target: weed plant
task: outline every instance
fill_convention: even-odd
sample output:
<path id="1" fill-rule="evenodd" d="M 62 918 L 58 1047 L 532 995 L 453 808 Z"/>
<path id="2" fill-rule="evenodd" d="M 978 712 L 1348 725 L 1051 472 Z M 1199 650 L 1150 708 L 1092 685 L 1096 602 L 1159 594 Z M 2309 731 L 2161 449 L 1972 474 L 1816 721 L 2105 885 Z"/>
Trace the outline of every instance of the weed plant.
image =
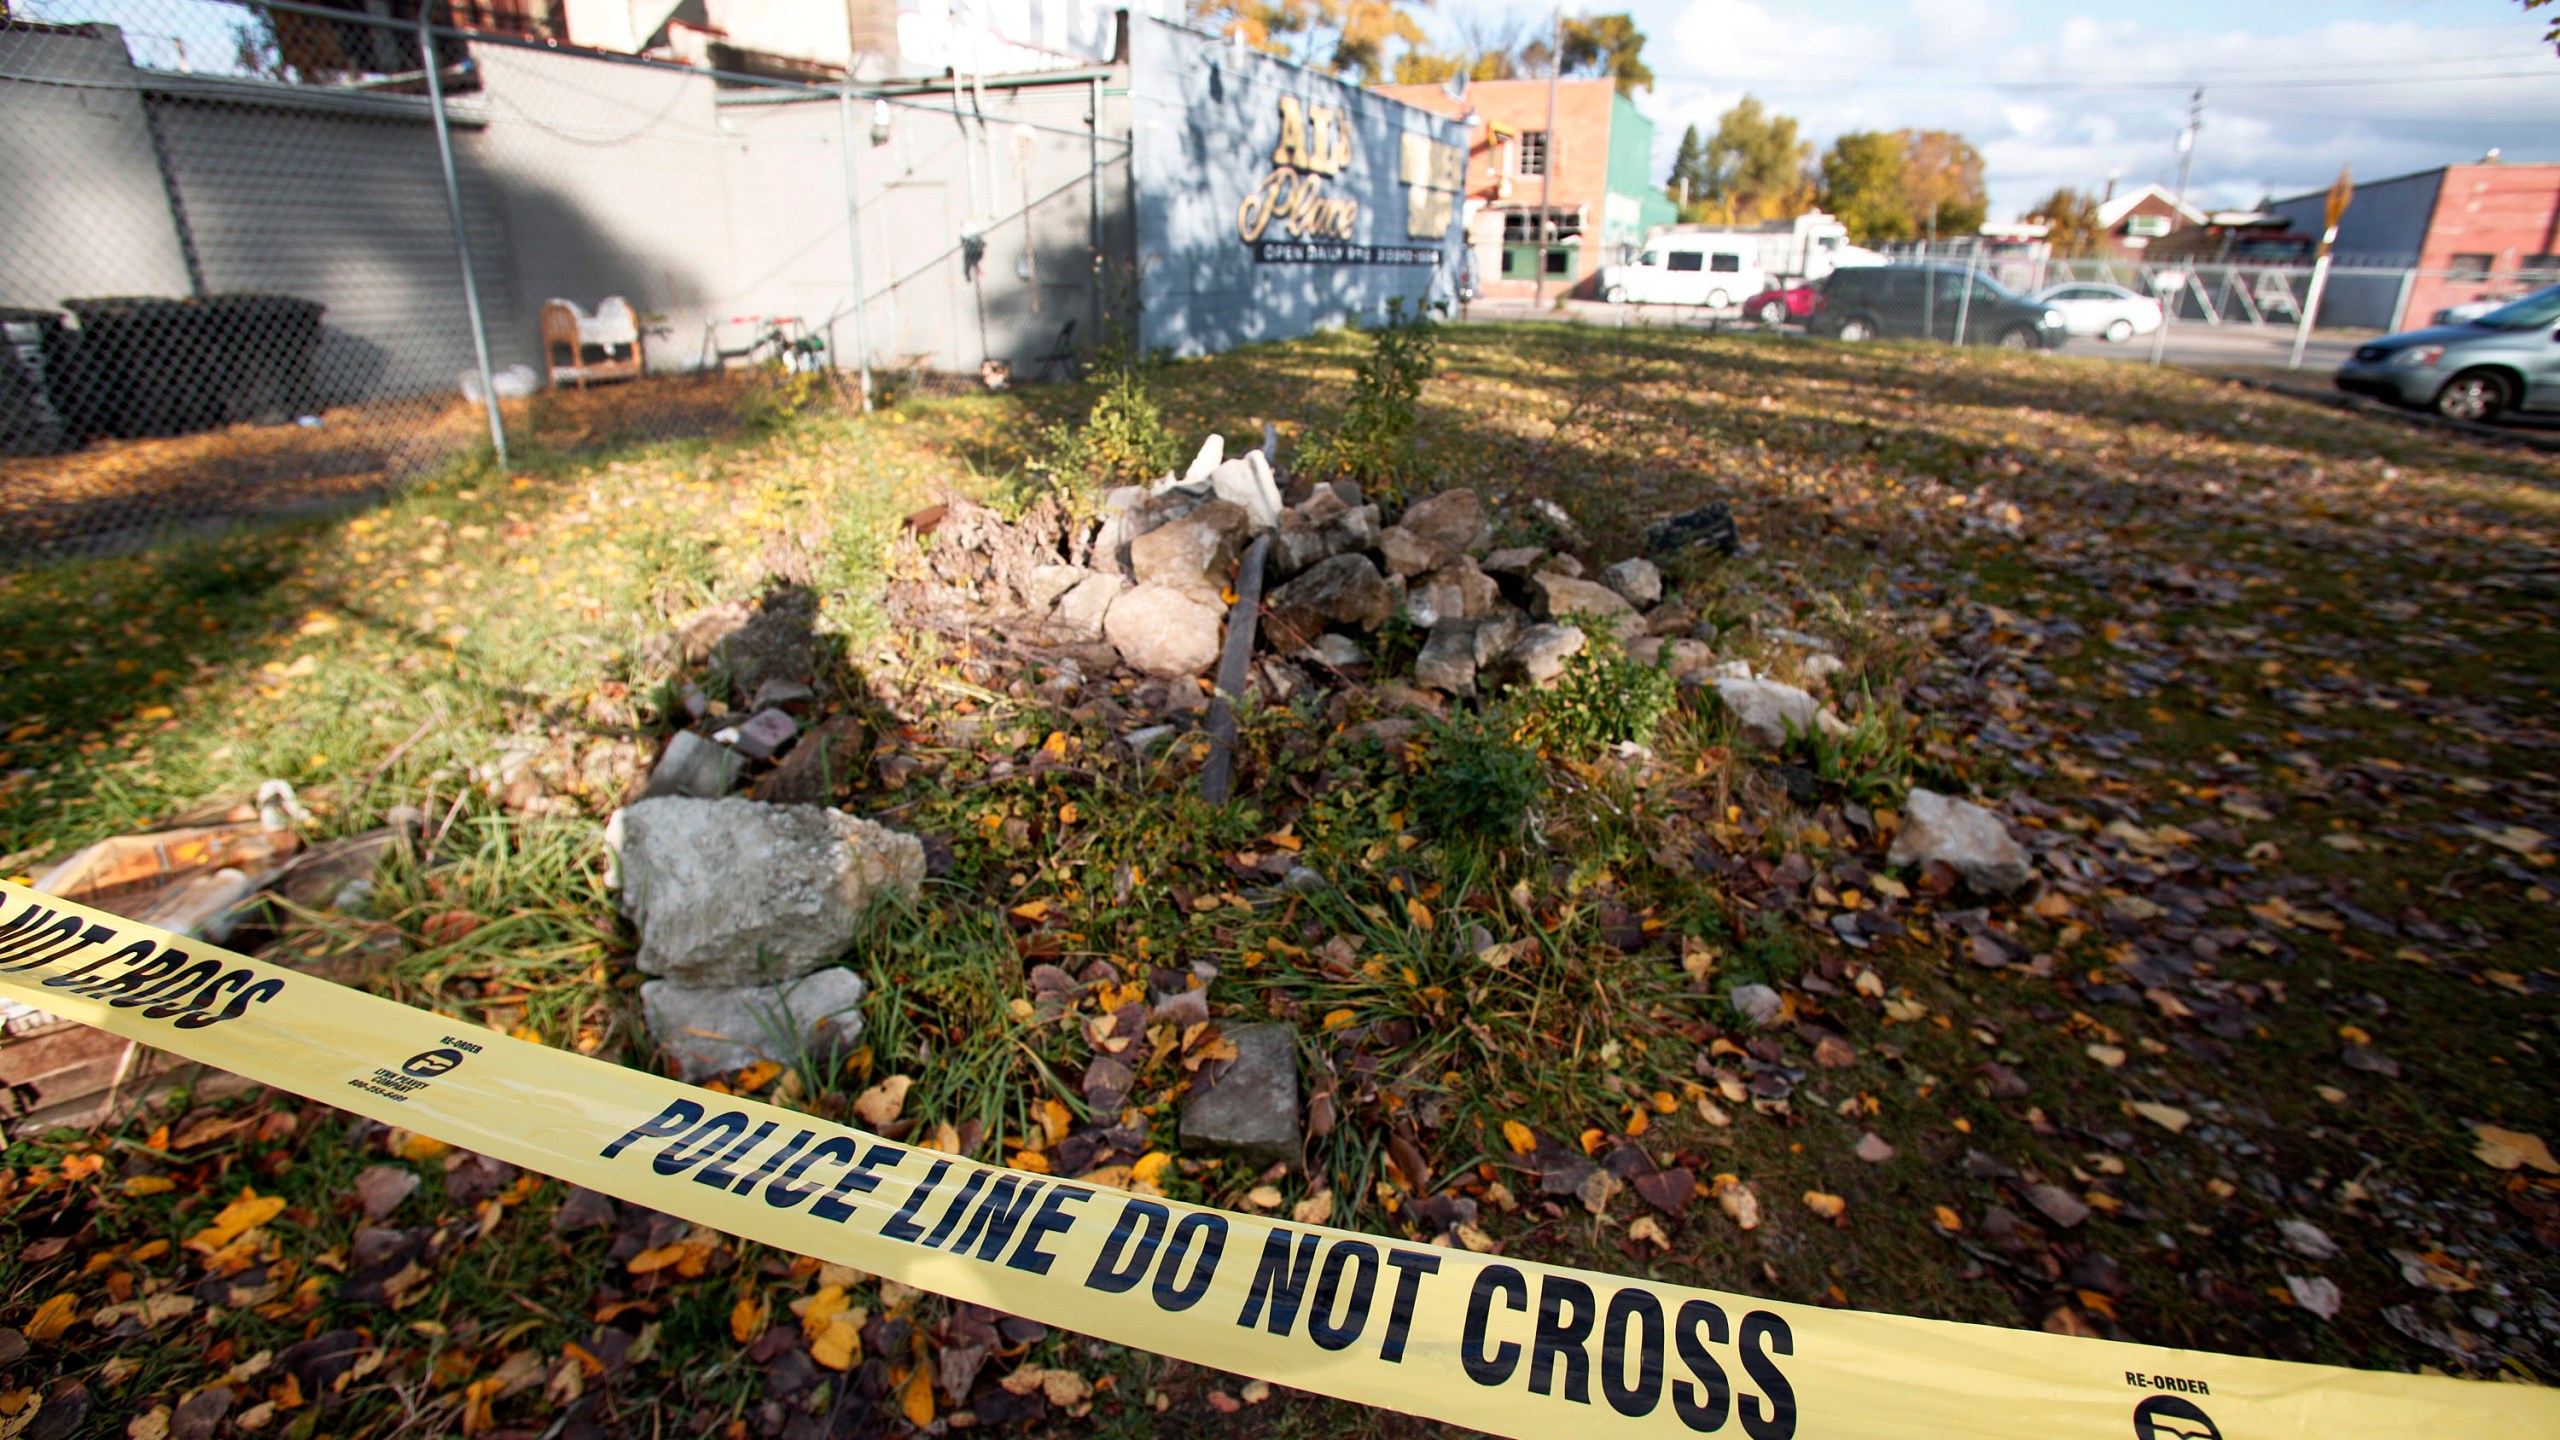
<path id="1" fill-rule="evenodd" d="M 1419 310 L 1408 316 L 1399 297 L 1390 299 L 1385 323 L 1370 332 L 1371 351 L 1354 375 L 1350 397 L 1332 424 L 1315 432 L 1300 446 L 1295 468 L 1311 477 L 1347 477 L 1391 492 L 1416 473 L 1419 396 L 1435 365 L 1440 330 L 1427 311 Z"/>

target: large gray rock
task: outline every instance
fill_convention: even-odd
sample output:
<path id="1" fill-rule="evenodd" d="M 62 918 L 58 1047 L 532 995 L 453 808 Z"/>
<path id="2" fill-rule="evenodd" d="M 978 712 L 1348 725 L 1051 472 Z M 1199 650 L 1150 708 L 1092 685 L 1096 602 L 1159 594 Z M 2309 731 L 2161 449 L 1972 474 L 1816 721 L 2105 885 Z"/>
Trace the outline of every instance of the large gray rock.
<path id="1" fill-rule="evenodd" d="M 1442 562 L 1433 547 L 1400 524 L 1388 526 L 1381 532 L 1377 546 L 1383 568 L 1387 574 L 1402 577 L 1416 576 L 1435 568 Z"/>
<path id="2" fill-rule="evenodd" d="M 1210 500 L 1184 516 L 1136 538 L 1129 544 L 1132 571 L 1141 585 L 1163 585 L 1203 599 L 1216 599 L 1233 576 L 1237 552 L 1251 525 L 1243 507 L 1221 500 Z"/>
<path id="3" fill-rule="evenodd" d="M 1413 666 L 1413 680 L 1417 685 L 1455 695 L 1474 694 L 1477 669 L 1476 623 L 1463 619 L 1444 620 L 1433 627 Z"/>
<path id="4" fill-rule="evenodd" d="M 1370 631 L 1380 627 L 1394 611 L 1394 597 L 1376 567 L 1362 554 L 1342 554 L 1324 560 L 1270 594 L 1266 603 L 1276 623 L 1301 640 L 1310 640 L 1330 624 L 1355 624 Z"/>
<path id="5" fill-rule="evenodd" d="M 1027 597 L 1034 607 L 1047 609 L 1079 584 L 1089 578 L 1090 573 L 1082 567 L 1063 564 L 1051 564 L 1035 568 L 1027 580 Z"/>
<path id="6" fill-rule="evenodd" d="M 1715 662 L 1713 648 L 1703 642 L 1686 638 L 1665 638 L 1656 634 L 1629 642 L 1627 649 L 1630 657 L 1644 664 L 1658 664 L 1670 672 L 1676 680 L 1687 682 L 1701 678 Z"/>
<path id="7" fill-rule="evenodd" d="M 1547 551 L 1540 547 L 1528 546 L 1495 550 L 1483 557 L 1479 564 L 1481 570 L 1493 576 L 1524 581 L 1547 557 Z"/>
<path id="8" fill-rule="evenodd" d="M 689 730 L 676 732 L 653 770 L 643 791 L 643 800 L 673 797 L 712 799 L 727 794 L 735 785 L 746 765 L 745 758 L 728 748 Z"/>
<path id="9" fill-rule="evenodd" d="M 1584 632 L 1575 627 L 1541 623 L 1527 626 L 1520 631 L 1503 657 L 1500 668 L 1510 678 L 1541 688 L 1552 686 L 1560 677 L 1569 658 L 1583 649 L 1587 638 Z"/>
<path id="10" fill-rule="evenodd" d="M 1455 488 L 1410 505 L 1401 517 L 1398 525 L 1431 552 L 1434 567 L 1454 563 L 1489 541 L 1491 532 L 1483 507 L 1473 490 Z"/>
<path id="11" fill-rule="evenodd" d="M 913 899 L 923 876 L 924 852 L 917 838 L 819 806 L 765 804 L 741 798 L 712 800 L 671 797 L 641 801 L 613 815 L 605 837 L 618 869 L 621 909 L 641 933 L 637 965 L 644 973 L 697 985 L 771 984 L 803 975 L 842 956 L 869 908 L 883 898 Z"/>
<path id="12" fill-rule="evenodd" d="M 1060 598 L 1055 613 L 1058 622 L 1087 637 L 1098 636 L 1104 633 L 1108 613 L 1126 588 L 1125 580 L 1117 573 L 1091 575 L 1074 586 Z"/>
<path id="13" fill-rule="evenodd" d="M 1239 1055 L 1213 1083 L 1195 1086 L 1185 1105 L 1179 1131 L 1183 1143 L 1230 1149 L 1258 1164 L 1283 1163 L 1294 1165 L 1301 1161 L 1296 1028 L 1275 1022 L 1224 1029 L 1223 1036 L 1235 1045 Z"/>
<path id="14" fill-rule="evenodd" d="M 1321 485 L 1305 504 L 1280 513 L 1267 573 L 1283 580 L 1335 555 L 1365 551 L 1380 543 L 1379 509 L 1375 505 L 1351 506 L 1339 499 L 1336 492 Z"/>
<path id="15" fill-rule="evenodd" d="M 2033 877 L 2032 862 L 1997 814 L 1975 803 L 1917 788 L 1909 793 L 1903 828 L 1898 832 L 1888 855 L 1889 865 L 1920 865 L 1935 861 L 1946 864 L 1967 884 L 1986 893 L 2009 894 L 2027 885 Z"/>
<path id="16" fill-rule="evenodd" d="M 1639 558 L 1629 558 L 1603 568 L 1597 578 L 1599 583 L 1615 591 L 1638 609 L 1650 607 L 1661 599 L 1663 588 L 1660 572 L 1652 562 Z"/>
<path id="17" fill-rule="evenodd" d="M 1808 692 L 1782 682 L 1745 676 L 1719 675 L 1714 682 L 1717 695 L 1732 712 L 1746 737 L 1772 749 L 1785 745 L 1790 732 L 1841 733 L 1846 727 Z"/>
<path id="18" fill-rule="evenodd" d="M 827 1068 L 853 1047 L 863 1030 L 859 1006 L 866 987 L 849 968 L 825 968 L 788 983 L 744 986 L 701 986 L 656 979 L 642 984 L 641 997 L 648 1029 L 679 1079 L 693 1084 L 732 1073 L 763 1060 L 793 1066 L 810 1059 Z"/>
<path id="19" fill-rule="evenodd" d="M 1562 621 L 1581 616 L 1628 618 L 1635 616 L 1635 610 L 1623 596 L 1603 585 L 1565 576 L 1551 570 L 1536 575 L 1530 582 L 1532 608 L 1539 617 L 1553 621 Z"/>
<path id="20" fill-rule="evenodd" d="M 1163 585 L 1142 584 L 1123 593 L 1111 606 L 1104 623 L 1105 634 L 1127 665 L 1145 674 L 1169 679 L 1196 675 L 1217 660 L 1221 646 L 1224 608 L 1193 593 Z"/>

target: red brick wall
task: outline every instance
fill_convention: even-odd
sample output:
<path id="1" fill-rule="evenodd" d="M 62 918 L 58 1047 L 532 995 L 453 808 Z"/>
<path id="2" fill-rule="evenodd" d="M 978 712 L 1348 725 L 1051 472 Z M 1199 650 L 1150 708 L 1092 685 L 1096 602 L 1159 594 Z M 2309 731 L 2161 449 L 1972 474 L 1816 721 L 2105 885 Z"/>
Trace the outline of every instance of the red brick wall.
<path id="1" fill-rule="evenodd" d="M 1547 203 L 1560 211 L 1582 206 L 1591 243 L 1581 246 L 1574 276 L 1548 276 L 1547 294 L 1586 283 L 1608 259 L 1598 242 L 1608 181 L 1609 134 L 1615 83 L 1604 80 L 1565 80 L 1556 87 L 1552 185 Z M 1496 206 L 1534 208 L 1540 203 L 1542 179 L 1497 169 L 1506 148 L 1490 144 L 1488 125 L 1498 125 L 1517 134 L 1548 128 L 1548 81 L 1539 79 L 1470 83 L 1463 101 L 1453 102 L 1439 85 L 1391 85 L 1375 87 L 1382 93 L 1443 115 L 1461 115 L 1471 108 L 1483 119 L 1471 137 L 1466 197 Z M 1487 265 L 1479 255 L 1477 282 L 1487 296 L 1528 298 L 1536 289 L 1534 278 L 1504 281 L 1497 265 Z"/>
<path id="2" fill-rule="evenodd" d="M 2451 305 L 2515 292 L 2522 283 L 2508 273 L 2500 273 L 2492 284 L 2451 280 L 2439 273 L 2453 268 L 2458 255 L 2488 255 L 2495 272 L 2512 272 L 2536 256 L 2560 253 L 2560 165 L 2494 165 L 2448 166 L 2419 259 L 2421 274 L 2413 281 L 2400 324 L 2403 329 L 2427 325 L 2436 310 Z M 2541 283 L 2560 282 L 2558 274 Z"/>

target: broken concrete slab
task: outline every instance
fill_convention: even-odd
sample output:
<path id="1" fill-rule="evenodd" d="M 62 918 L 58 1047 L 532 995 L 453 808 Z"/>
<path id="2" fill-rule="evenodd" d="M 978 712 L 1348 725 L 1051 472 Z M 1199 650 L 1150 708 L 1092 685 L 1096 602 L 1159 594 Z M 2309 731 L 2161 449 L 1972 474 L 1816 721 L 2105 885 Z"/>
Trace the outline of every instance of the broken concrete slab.
<path id="1" fill-rule="evenodd" d="M 1075 633 L 1090 637 L 1099 637 L 1104 633 L 1109 611 L 1127 588 L 1127 582 L 1117 573 L 1091 575 L 1071 588 L 1058 602 L 1055 613 L 1057 621 Z"/>
<path id="2" fill-rule="evenodd" d="M 2007 895 L 2025 886 L 2034 878 L 2031 859 L 1997 814 L 1974 802 L 1915 788 L 1908 795 L 1903 828 L 1897 833 L 1887 857 L 1889 864 L 1900 866 L 1942 862 L 1976 890 Z"/>
<path id="3" fill-rule="evenodd" d="M 1433 627 L 1414 664 L 1413 677 L 1417 685 L 1455 695 L 1474 694 L 1477 669 L 1476 624 L 1463 619 L 1443 620 Z"/>
<path id="4" fill-rule="evenodd" d="M 1296 1028 L 1282 1023 L 1264 1023 L 1224 1029 L 1223 1036 L 1235 1045 L 1239 1055 L 1210 1084 L 1196 1084 L 1182 1114 L 1179 1133 L 1184 1144 L 1229 1149 L 1258 1164 L 1298 1164 L 1302 1160 Z"/>
<path id="5" fill-rule="evenodd" d="M 723 741 L 750 760 L 771 760 L 798 737 L 798 723 L 785 711 L 776 708 L 759 711 L 740 724 L 720 731 L 712 738 Z"/>
<path id="6" fill-rule="evenodd" d="M 692 731 L 678 731 L 670 740 L 643 789 L 642 800 L 676 797 L 712 799 L 728 794 L 746 767 L 745 757 Z"/>
<path id="7" fill-rule="evenodd" d="M 615 813 L 607 828 L 607 845 L 617 864 L 621 909 L 640 931 L 637 965 L 644 973 L 692 984 L 765 984 L 798 977 L 840 957 L 858 932 L 863 915 L 882 899 L 913 900 L 923 875 L 924 851 L 917 838 L 819 806 L 764 804 L 750 799 L 649 798 Z"/>
<path id="8" fill-rule="evenodd" d="M 1582 616 L 1594 616 L 1627 619 L 1635 615 L 1635 608 L 1618 592 L 1600 584 L 1569 577 L 1551 569 L 1533 577 L 1529 585 L 1533 611 L 1545 620 L 1563 621 Z"/>
<path id="9" fill-rule="evenodd" d="M 866 985 L 852 970 L 839 967 L 818 970 L 791 982 L 744 986 L 690 985 L 664 979 L 643 983 L 640 995 L 649 1031 L 678 1079 L 695 1083 L 729 1074 L 764 1060 L 792 1067 L 808 1059 L 828 1068 L 853 1048 L 864 1028 L 859 1008 Z"/>
<path id="10" fill-rule="evenodd" d="M 1224 608 L 1187 591 L 1163 585 L 1143 584 L 1124 592 L 1112 605 L 1104 621 L 1106 635 L 1129 667 L 1149 675 L 1172 679 L 1196 675 L 1219 658 Z"/>
<path id="11" fill-rule="evenodd" d="M 1205 600 L 1217 601 L 1233 575 L 1239 548 L 1251 529 L 1249 517 L 1244 508 L 1221 499 L 1204 503 L 1179 520 L 1165 524 L 1130 542 L 1131 569 L 1141 585 L 1166 586 Z"/>

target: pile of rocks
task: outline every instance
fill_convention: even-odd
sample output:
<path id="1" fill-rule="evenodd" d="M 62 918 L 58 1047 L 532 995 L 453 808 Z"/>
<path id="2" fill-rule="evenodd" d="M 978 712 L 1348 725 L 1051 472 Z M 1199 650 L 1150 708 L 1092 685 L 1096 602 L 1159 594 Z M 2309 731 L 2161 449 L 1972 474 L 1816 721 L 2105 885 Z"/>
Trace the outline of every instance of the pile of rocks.
<path id="1" fill-rule="evenodd" d="M 1661 573 L 1649 558 L 1625 558 L 1591 573 L 1574 553 L 1582 538 L 1562 509 L 1539 500 L 1516 507 L 1514 530 L 1546 536 L 1550 544 L 1495 547 L 1498 516 L 1470 489 L 1453 489 L 1415 501 L 1392 519 L 1352 481 L 1284 487 L 1265 449 L 1227 459 L 1222 438 L 1212 435 L 1184 474 L 1106 492 L 1089 538 L 1062 529 L 1057 554 L 1015 583 L 1031 635 L 1082 649 L 1078 661 L 1106 660 L 1160 681 L 1190 680 L 1217 662 L 1244 563 L 1261 541 L 1265 654 L 1254 681 L 1281 699 L 1311 682 L 1304 665 L 1345 672 L 1370 665 L 1377 634 L 1399 617 L 1425 637 L 1410 678 L 1418 686 L 1451 697 L 1510 684 L 1549 685 L 1589 642 L 1590 621 L 1604 618 L 1639 657 L 1660 660 L 1681 678 L 1704 684 L 1713 661 L 1713 627 L 1665 598 Z M 1657 527 L 1667 545 L 1729 547 L 1732 526 L 1718 506 Z M 927 563 L 944 577 L 965 570 L 937 543 Z"/>

